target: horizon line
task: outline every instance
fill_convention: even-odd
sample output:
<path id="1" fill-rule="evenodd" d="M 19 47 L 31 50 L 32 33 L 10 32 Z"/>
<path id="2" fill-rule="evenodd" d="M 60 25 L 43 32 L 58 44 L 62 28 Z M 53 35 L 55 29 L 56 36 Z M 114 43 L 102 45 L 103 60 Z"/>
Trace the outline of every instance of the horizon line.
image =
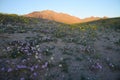
<path id="1" fill-rule="evenodd" d="M 93 16 L 95 15 L 87 16 L 82 18 L 71 14 L 70 13 L 62 12 L 54 10 L 48 9 L 44 9 L 46 10 L 42 10 L 38 11 L 40 10 L 31 11 L 27 13 L 23 13 L 21 14 L 17 13 L 13 13 L 1 12 L 0 13 L 5 14 L 15 14 L 19 16 L 20 16 L 34 12 L 38 12 L 47 11 L 53 11 L 53 12 L 65 14 L 76 17 L 80 19 L 82 19 L 94 17 L 97 18 L 95 17 L 102 18 L 106 17 L 109 18 L 113 18 L 120 17 L 120 16 L 105 16 L 107 15 L 101 16 Z"/>

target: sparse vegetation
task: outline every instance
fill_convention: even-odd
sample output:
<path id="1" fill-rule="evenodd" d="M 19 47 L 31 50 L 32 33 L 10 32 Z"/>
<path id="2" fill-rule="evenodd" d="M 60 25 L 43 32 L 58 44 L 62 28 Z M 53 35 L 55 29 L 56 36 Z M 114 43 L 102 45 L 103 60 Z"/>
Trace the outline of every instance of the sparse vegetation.
<path id="1" fill-rule="evenodd" d="M 116 45 L 120 46 L 120 38 L 118 41 L 114 42 Z"/>
<path id="2" fill-rule="evenodd" d="M 115 74 L 119 74 L 120 70 L 119 57 L 120 46 L 119 32 L 120 18 L 107 19 L 96 21 L 78 24 L 74 24 L 70 25 L 56 22 L 48 20 L 32 18 L 28 18 L 21 16 L 20 16 L 13 14 L 0 14 L 0 48 L 0 79 L 3 80 L 15 79 L 16 80 L 40 80 L 38 79 L 47 80 L 111 80 L 109 79 L 114 80 L 120 77 L 119 76 Z M 113 77 L 106 77 L 106 75 L 110 75 Z M 100 73 L 105 73 L 103 74 Z M 97 76 L 99 75 L 100 77 Z"/>

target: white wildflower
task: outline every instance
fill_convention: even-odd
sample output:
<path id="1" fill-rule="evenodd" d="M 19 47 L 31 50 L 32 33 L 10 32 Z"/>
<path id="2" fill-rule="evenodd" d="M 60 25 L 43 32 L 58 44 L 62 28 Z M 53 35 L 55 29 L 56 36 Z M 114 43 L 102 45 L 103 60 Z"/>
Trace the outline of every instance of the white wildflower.
<path id="1" fill-rule="evenodd" d="M 59 67 L 62 67 L 62 64 L 59 64 Z"/>

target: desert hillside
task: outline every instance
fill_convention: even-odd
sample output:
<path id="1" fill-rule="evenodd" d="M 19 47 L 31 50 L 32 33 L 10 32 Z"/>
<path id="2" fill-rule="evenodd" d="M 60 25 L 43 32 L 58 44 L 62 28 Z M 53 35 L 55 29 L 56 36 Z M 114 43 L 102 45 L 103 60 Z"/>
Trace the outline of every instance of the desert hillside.
<path id="1" fill-rule="evenodd" d="M 101 17 L 92 17 L 94 16 L 83 19 L 81 19 L 77 17 L 69 15 L 70 14 L 60 13 L 50 10 L 45 10 L 43 11 L 36 11 L 25 15 L 23 15 L 27 17 L 40 18 L 51 20 L 55 21 L 69 24 L 80 23 L 92 21 L 106 18 L 108 17 L 99 18 Z"/>
<path id="2" fill-rule="evenodd" d="M 12 14 L 0 14 L 0 80 L 120 80 L 120 25 L 120 18 L 117 18 L 103 19 L 91 22 L 84 23 L 80 23 L 69 25 L 71 24 L 65 24 L 45 19 L 37 18 L 29 18 Z M 78 18 L 74 18 L 77 22 Z M 49 15 L 45 14 L 50 18 L 51 19 Z M 43 13 L 44 15 L 44 12 L 40 12 L 41 14 Z M 65 18 L 68 16 L 66 14 L 62 14 L 67 16 Z M 36 15 L 37 17 L 40 15 Z M 51 13 L 48 12 L 50 15 Z M 58 18 L 60 17 L 59 15 Z"/>

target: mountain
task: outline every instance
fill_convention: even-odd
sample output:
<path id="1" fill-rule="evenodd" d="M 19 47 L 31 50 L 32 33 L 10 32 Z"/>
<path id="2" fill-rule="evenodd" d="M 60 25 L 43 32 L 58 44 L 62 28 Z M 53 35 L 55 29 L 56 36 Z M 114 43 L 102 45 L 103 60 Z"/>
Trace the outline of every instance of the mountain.
<path id="1" fill-rule="evenodd" d="M 30 13 L 24 16 L 29 17 L 40 18 L 52 20 L 59 22 L 66 23 L 78 23 L 82 20 L 78 18 L 64 13 L 59 13 L 49 10 L 43 10 L 45 11 L 41 11 L 39 12 L 37 11 Z"/>
<path id="2" fill-rule="evenodd" d="M 82 22 L 87 22 L 97 20 L 102 19 L 100 17 L 96 17 L 92 16 L 84 19 L 82 19 Z"/>
<path id="3" fill-rule="evenodd" d="M 43 11 L 37 11 L 24 15 L 24 16 L 28 17 L 41 18 L 45 19 L 52 20 L 59 22 L 70 24 L 79 23 L 91 21 L 102 19 L 98 17 L 91 17 L 83 19 L 77 18 L 79 17 L 72 16 L 68 14 L 63 13 L 59 13 L 51 10 L 45 10 Z"/>

